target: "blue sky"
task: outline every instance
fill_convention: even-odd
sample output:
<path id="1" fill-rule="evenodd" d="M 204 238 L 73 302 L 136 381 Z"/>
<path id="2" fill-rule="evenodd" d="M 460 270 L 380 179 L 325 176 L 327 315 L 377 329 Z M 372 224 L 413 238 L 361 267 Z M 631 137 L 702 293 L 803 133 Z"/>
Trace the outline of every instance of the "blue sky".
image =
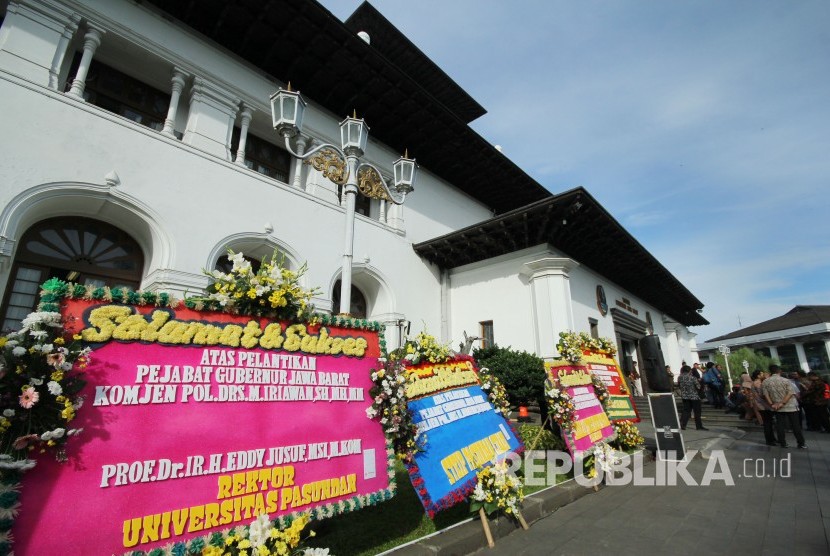
<path id="1" fill-rule="evenodd" d="M 372 4 L 489 112 L 471 126 L 551 192 L 584 186 L 611 214 L 705 304 L 704 316 L 712 325 L 693 328 L 700 341 L 753 324 L 782 314 L 797 304 L 830 304 L 830 2 L 825 0 L 765 1 L 680 0 L 669 2 L 634 1 L 374 0 Z M 322 4 L 343 21 L 360 4 L 359 0 L 324 0 Z"/>

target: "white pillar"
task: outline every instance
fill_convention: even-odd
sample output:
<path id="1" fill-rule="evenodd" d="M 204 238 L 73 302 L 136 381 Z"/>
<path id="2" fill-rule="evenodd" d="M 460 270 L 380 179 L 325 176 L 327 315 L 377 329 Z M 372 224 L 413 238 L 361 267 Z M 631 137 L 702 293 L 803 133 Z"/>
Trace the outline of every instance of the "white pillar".
<path id="1" fill-rule="evenodd" d="M 670 365 L 673 376 L 679 376 L 682 359 L 678 336 L 678 331 L 681 326 L 678 322 L 668 319 L 664 317 L 663 321 L 667 336 L 666 337 L 665 346 L 668 359 L 667 364 Z"/>
<path id="2" fill-rule="evenodd" d="M 770 345 L 769 348 L 770 354 L 770 358 L 773 359 L 780 360 L 777 349 L 775 346 Z"/>
<path id="3" fill-rule="evenodd" d="M 803 343 L 799 342 L 795 342 L 795 346 L 800 368 L 806 372 L 810 371 L 809 365 Z"/>
<path id="4" fill-rule="evenodd" d="M 295 157 L 292 163 L 291 172 L 289 179 L 290 184 L 297 188 L 303 188 L 302 181 L 302 175 L 303 159 Z M 308 138 L 299 133 L 296 138 L 296 145 L 295 149 L 297 154 L 301 156 L 303 155 L 308 144 Z"/>
<path id="5" fill-rule="evenodd" d="M 80 19 L 70 6 L 65 6 L 58 2 L 46 2 L 42 0 L 13 0 L 7 3 L 3 23 L 0 27 L 0 66 L 4 71 L 43 87 L 57 88 L 57 77 L 69 44 L 69 39 L 64 40 L 63 36 L 73 26 L 71 37 L 77 29 Z M 57 67 L 57 72 L 53 78 L 53 70 Z"/>
<path id="6" fill-rule="evenodd" d="M 91 62 L 97 48 L 100 44 L 104 32 L 93 27 L 89 27 L 84 37 L 83 53 L 75 76 L 69 94 L 78 98 L 83 99 L 85 84 Z"/>
<path id="7" fill-rule="evenodd" d="M 393 203 L 387 208 L 386 216 L 388 225 L 397 230 L 404 230 L 404 221 L 402 212 L 404 206 Z"/>
<path id="8" fill-rule="evenodd" d="M 557 356 L 556 346 L 560 332 L 574 329 L 574 323 L 569 279 L 569 272 L 579 266 L 578 262 L 568 258 L 548 257 L 524 264 L 521 271 L 522 275 L 528 278 L 531 291 L 535 346 L 536 354 L 543 358 L 552 358 Z"/>
<path id="9" fill-rule="evenodd" d="M 178 68 L 174 68 L 171 80 L 171 97 L 167 115 L 164 122 L 164 126 L 161 133 L 170 137 L 175 137 L 174 133 L 174 129 L 181 93 L 185 84 L 186 74 Z"/>
<path id="10" fill-rule="evenodd" d="M 191 89 L 188 119 L 182 142 L 188 144 L 203 151 L 228 161 L 233 160 L 233 155 L 230 151 L 230 142 L 233 125 L 239 109 L 240 99 L 219 85 L 208 81 L 200 77 L 195 77 Z"/>
<path id="11" fill-rule="evenodd" d="M 382 223 L 386 223 L 386 213 L 387 201 L 384 199 L 380 199 L 379 202 L 379 221 Z"/>
<path id="12" fill-rule="evenodd" d="M 252 117 L 252 110 L 248 107 L 243 105 L 241 112 L 241 118 L 239 142 L 235 160 L 235 164 L 245 166 L 245 151 L 248 131 Z"/>
<path id="13" fill-rule="evenodd" d="M 60 72 L 68 47 L 70 41 L 77 30 L 80 22 L 80 16 L 74 13 L 65 25 L 56 49 L 53 58 L 49 73 L 49 80 L 48 87 L 54 90 L 58 90 Z"/>

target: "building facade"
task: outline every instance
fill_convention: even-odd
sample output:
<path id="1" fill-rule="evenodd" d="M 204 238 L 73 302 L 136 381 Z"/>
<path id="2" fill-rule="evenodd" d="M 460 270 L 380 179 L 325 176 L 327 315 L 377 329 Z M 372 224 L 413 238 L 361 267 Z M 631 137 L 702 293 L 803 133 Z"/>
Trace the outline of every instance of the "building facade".
<path id="1" fill-rule="evenodd" d="M 803 305 L 795 307 L 783 315 L 706 341 L 698 346 L 701 360 L 713 360 L 720 346 L 726 346 L 733 350 L 745 347 L 779 361 L 782 367 L 788 371 L 803 370 L 807 372 L 813 371 L 822 374 L 830 374 L 830 306 Z"/>
<path id="2" fill-rule="evenodd" d="M 308 263 L 303 285 L 320 289 L 314 303 L 319 311 L 337 311 L 345 224 L 342 187 L 327 177 L 325 164 L 305 164 L 288 154 L 272 126 L 269 96 L 289 82 L 309 101 L 302 133 L 290 146 L 301 154 L 323 143 L 339 144 L 338 121 L 354 111 L 372 127 L 364 159 L 391 174 L 392 164 L 406 148 L 421 164 L 415 188 L 403 205 L 359 196 L 354 231 L 352 314 L 384 323 L 390 348 L 421 328 L 457 346 L 465 335 L 553 358 L 559 331 L 576 330 L 617 339 L 625 363 L 639 359 L 638 342 L 647 335 L 658 336 L 665 360 L 676 372 L 681 361 L 695 359 L 695 335 L 688 327 L 703 324 L 702 304 L 582 188 L 552 195 L 467 125 L 485 111 L 368 3 L 343 23 L 313 0 L 286 0 L 264 4 L 213 0 L 15 0 L 0 4 L 0 88 L 4 157 L 0 167 L 0 328 L 14 328 L 36 304 L 38 285 L 51 276 L 88 284 L 117 286 L 183 295 L 199 293 L 209 284 L 203 271 L 224 267 L 229 249 L 258 259 L 277 250 L 292 268 Z"/>

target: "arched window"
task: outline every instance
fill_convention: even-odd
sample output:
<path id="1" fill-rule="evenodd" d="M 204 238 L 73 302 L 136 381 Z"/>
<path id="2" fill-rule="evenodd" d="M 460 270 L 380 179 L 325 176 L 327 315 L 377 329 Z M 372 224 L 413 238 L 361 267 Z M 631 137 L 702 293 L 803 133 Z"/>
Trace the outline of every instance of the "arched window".
<path id="1" fill-rule="evenodd" d="M 366 298 L 362 292 L 356 286 L 352 285 L 351 290 L 350 309 L 349 313 L 353 318 L 362 319 L 367 318 L 367 303 Z M 335 282 L 332 294 L 332 299 L 333 303 L 332 312 L 336 314 L 339 311 L 341 295 L 341 279 Z"/>
<path id="2" fill-rule="evenodd" d="M 144 257 L 140 247 L 132 237 L 110 224 L 82 217 L 61 217 L 41 221 L 27 230 L 20 240 L 2 308 L 2 330 L 11 330 L 19 328 L 22 319 L 37 306 L 40 284 L 53 277 L 86 285 L 117 287 L 121 285 L 138 290 L 143 271 Z"/>

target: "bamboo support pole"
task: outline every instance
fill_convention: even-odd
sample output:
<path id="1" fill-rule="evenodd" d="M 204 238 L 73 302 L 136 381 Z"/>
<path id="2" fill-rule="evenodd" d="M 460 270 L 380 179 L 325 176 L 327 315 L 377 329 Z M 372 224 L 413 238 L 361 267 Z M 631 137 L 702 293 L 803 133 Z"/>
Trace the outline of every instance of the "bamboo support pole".
<path id="1" fill-rule="evenodd" d="M 488 544 L 489 549 L 495 546 L 494 540 L 489 526 L 489 521 L 487 516 L 484 511 L 483 507 L 479 509 L 479 513 L 481 521 Z"/>
<path id="2" fill-rule="evenodd" d="M 516 516 L 519 522 L 524 530 L 528 530 L 530 528 L 529 527 L 526 521 L 520 511 L 516 510 Z"/>

